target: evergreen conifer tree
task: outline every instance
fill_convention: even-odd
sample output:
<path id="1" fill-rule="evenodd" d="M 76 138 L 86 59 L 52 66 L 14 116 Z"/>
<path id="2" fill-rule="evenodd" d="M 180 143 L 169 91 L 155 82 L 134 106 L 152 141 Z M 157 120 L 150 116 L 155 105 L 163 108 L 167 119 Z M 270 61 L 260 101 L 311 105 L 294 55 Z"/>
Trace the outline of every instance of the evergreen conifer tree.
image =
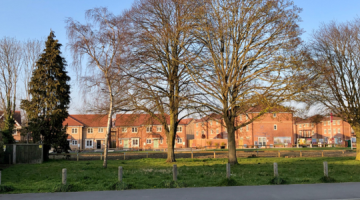
<path id="1" fill-rule="evenodd" d="M 51 145 L 56 149 L 59 147 L 67 151 L 69 149 L 69 145 L 67 141 L 66 127 L 63 127 L 63 122 L 68 116 L 68 109 L 70 101 L 70 86 L 68 83 L 70 79 L 65 70 L 66 65 L 66 61 L 61 55 L 60 47 L 62 46 L 55 38 L 54 32 L 52 30 L 45 44 L 46 47 L 40 57 L 36 64 L 36 68 L 33 72 L 30 84 L 30 90 L 31 100 L 22 100 L 21 106 L 27 113 L 29 118 L 28 131 L 31 132 L 34 142 L 38 142 L 41 141 L 44 145 L 44 147 L 49 149 Z M 44 152 L 49 152 L 45 148 Z"/>

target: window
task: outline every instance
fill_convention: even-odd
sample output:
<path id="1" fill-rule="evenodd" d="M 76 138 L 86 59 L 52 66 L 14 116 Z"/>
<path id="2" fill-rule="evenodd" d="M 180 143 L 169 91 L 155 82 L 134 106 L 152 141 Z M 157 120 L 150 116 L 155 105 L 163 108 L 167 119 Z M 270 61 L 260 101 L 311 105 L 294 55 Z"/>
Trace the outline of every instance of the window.
<path id="1" fill-rule="evenodd" d="M 204 135 L 204 131 L 201 131 L 201 134 Z"/>
<path id="2" fill-rule="evenodd" d="M 177 132 L 182 132 L 182 126 L 178 126 L 177 128 Z"/>
<path id="3" fill-rule="evenodd" d="M 149 126 L 146 128 L 146 132 L 149 132 L 147 133 L 151 132 L 151 126 Z"/>
<path id="4" fill-rule="evenodd" d="M 75 128 L 72 128 L 72 134 L 77 134 L 77 130 L 79 129 Z"/>
<path id="5" fill-rule="evenodd" d="M 86 139 L 85 142 L 85 147 L 88 148 L 92 148 L 93 146 L 93 140 L 91 139 Z"/>
<path id="6" fill-rule="evenodd" d="M 327 124 L 330 125 L 330 121 L 328 121 Z"/>
<path id="7" fill-rule="evenodd" d="M 72 145 L 77 145 L 78 141 L 77 143 L 77 140 L 72 140 Z"/>
<path id="8" fill-rule="evenodd" d="M 120 138 L 119 140 L 119 144 L 121 145 L 122 144 L 122 140 Z"/>
<path id="9" fill-rule="evenodd" d="M 104 129 L 102 128 L 98 128 L 98 132 L 101 133 L 105 132 L 104 131 Z"/>
<path id="10" fill-rule="evenodd" d="M 328 129 L 328 134 L 331 134 L 331 129 Z"/>
<path id="11" fill-rule="evenodd" d="M 146 139 L 146 143 L 149 144 L 151 144 L 152 143 L 151 139 Z"/>
<path id="12" fill-rule="evenodd" d="M 274 125 L 274 130 L 277 130 L 277 125 Z"/>
<path id="13" fill-rule="evenodd" d="M 249 125 L 246 125 L 246 131 L 249 131 Z"/>
<path id="14" fill-rule="evenodd" d="M 12 133 L 12 135 L 17 135 L 17 131 L 15 130 L 13 130 Z"/>
<path id="15" fill-rule="evenodd" d="M 211 136 L 213 134 L 213 130 L 211 130 L 210 132 Z"/>
<path id="16" fill-rule="evenodd" d="M 132 146 L 139 146 L 139 139 L 137 138 L 133 138 L 132 141 Z"/>
<path id="17" fill-rule="evenodd" d="M 216 134 L 219 134 L 219 129 L 217 129 L 216 132 Z"/>
<path id="18" fill-rule="evenodd" d="M 248 120 L 249 119 L 247 115 L 246 116 L 246 120 Z"/>
<path id="19" fill-rule="evenodd" d="M 312 136 L 316 135 L 315 134 L 313 130 L 312 132 Z"/>
<path id="20" fill-rule="evenodd" d="M 198 127 L 198 124 L 200 123 L 196 123 L 196 127 Z"/>
<path id="21" fill-rule="evenodd" d="M 299 124 L 299 128 L 302 128 L 302 124 Z"/>
<path id="22" fill-rule="evenodd" d="M 160 138 L 160 144 L 163 144 L 163 138 Z"/>
<path id="23" fill-rule="evenodd" d="M 217 120 L 216 124 L 219 125 L 219 122 Z"/>
<path id="24" fill-rule="evenodd" d="M 180 144 L 182 143 L 182 138 L 177 138 L 177 143 Z"/>
<path id="25" fill-rule="evenodd" d="M 314 127 L 314 123 L 311 123 L 311 126 Z"/>
<path id="26" fill-rule="evenodd" d="M 336 120 L 333 120 L 333 125 L 336 125 Z"/>
<path id="27" fill-rule="evenodd" d="M 276 118 L 276 113 L 273 113 L 273 118 Z"/>
<path id="28" fill-rule="evenodd" d="M 340 120 L 337 120 L 337 125 L 340 125 Z"/>
<path id="29" fill-rule="evenodd" d="M 198 135 L 198 131 L 196 131 L 196 135 Z"/>
<path id="30" fill-rule="evenodd" d="M 241 133 L 243 130 L 241 126 L 240 131 Z"/>
<path id="31" fill-rule="evenodd" d="M 210 125 L 212 125 L 212 121 L 210 121 Z"/>
<path id="32" fill-rule="evenodd" d="M 327 130 L 325 128 L 324 130 L 324 134 L 327 134 Z"/>
<path id="33" fill-rule="evenodd" d="M 89 128 L 87 129 L 87 133 L 88 133 L 92 134 L 93 132 L 93 128 Z"/>
<path id="34" fill-rule="evenodd" d="M 299 131 L 299 134 L 301 138 L 302 136 L 302 131 Z"/>
<path id="35" fill-rule="evenodd" d="M 127 132 L 127 128 L 125 127 L 123 127 L 122 130 L 122 132 Z"/>
<path id="36" fill-rule="evenodd" d="M 333 134 L 336 134 L 336 129 L 333 129 Z"/>
<path id="37" fill-rule="evenodd" d="M 323 122 L 323 125 L 326 126 L 326 122 Z"/>
<path id="38" fill-rule="evenodd" d="M 162 130 L 162 126 L 157 126 L 157 132 L 161 132 Z"/>
<path id="39" fill-rule="evenodd" d="M 136 127 L 132 127 L 132 133 L 137 133 L 138 132 L 138 128 Z"/>
<path id="40" fill-rule="evenodd" d="M 242 121 L 242 115 L 240 115 L 239 118 L 240 121 Z"/>
<path id="41" fill-rule="evenodd" d="M 340 131 L 340 128 L 338 128 L 338 133 L 342 133 Z"/>

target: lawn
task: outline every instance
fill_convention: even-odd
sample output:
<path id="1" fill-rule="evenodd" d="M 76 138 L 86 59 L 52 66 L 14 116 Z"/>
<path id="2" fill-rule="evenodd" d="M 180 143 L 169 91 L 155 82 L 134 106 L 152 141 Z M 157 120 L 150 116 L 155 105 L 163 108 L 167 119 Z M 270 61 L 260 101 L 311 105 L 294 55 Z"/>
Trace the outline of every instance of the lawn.
<path id="1" fill-rule="evenodd" d="M 11 193 L 53 192 L 56 187 L 60 185 L 61 181 L 61 172 L 62 168 L 67 168 L 67 180 L 71 187 L 70 191 L 91 191 L 112 190 L 117 182 L 117 172 L 118 166 L 122 166 L 124 170 L 123 180 L 124 184 L 130 189 L 169 188 L 172 178 L 172 164 L 165 163 L 165 159 L 138 159 L 125 161 L 117 160 L 109 160 L 107 169 L 102 169 L 102 161 L 79 161 L 55 160 L 40 164 L 21 164 L 12 166 L 2 170 L 2 185 L 13 186 L 14 190 Z M 323 161 L 328 161 L 329 167 L 329 176 L 333 178 L 338 182 L 356 182 L 360 181 L 360 162 L 354 160 L 354 157 L 328 157 L 324 158 L 239 158 L 239 165 L 231 166 L 231 175 L 235 185 L 268 185 L 273 177 L 273 162 L 277 162 L 280 177 L 290 184 L 321 183 L 320 179 L 323 175 Z M 183 187 L 198 187 L 219 186 L 224 185 L 224 181 L 226 176 L 226 159 L 178 159 L 176 163 L 178 167 L 178 183 L 174 186 Z"/>

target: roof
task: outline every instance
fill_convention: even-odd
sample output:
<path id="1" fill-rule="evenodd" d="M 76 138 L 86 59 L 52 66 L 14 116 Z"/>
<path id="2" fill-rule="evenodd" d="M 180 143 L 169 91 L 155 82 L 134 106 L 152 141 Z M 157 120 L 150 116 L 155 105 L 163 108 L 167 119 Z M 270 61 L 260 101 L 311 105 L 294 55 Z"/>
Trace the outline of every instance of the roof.
<path id="1" fill-rule="evenodd" d="M 116 117 L 115 125 L 116 127 L 121 126 L 132 126 L 151 125 L 161 125 L 161 124 L 157 119 L 153 118 L 148 114 L 117 114 Z M 170 121 L 170 117 L 167 115 L 165 115 L 168 125 Z M 159 117 L 161 117 L 161 115 L 156 115 Z"/>
<path id="2" fill-rule="evenodd" d="M 279 105 L 278 106 L 272 107 L 267 111 L 269 112 L 293 112 L 290 108 Z M 261 105 L 256 105 L 258 106 L 251 107 L 248 112 L 259 112 L 263 111 L 266 107 Z"/>
<path id="3" fill-rule="evenodd" d="M 310 117 L 309 117 L 305 119 L 301 119 L 300 117 L 300 120 L 296 121 L 295 122 L 299 124 L 304 123 L 316 123 L 316 122 L 318 123 L 322 121 L 328 121 L 330 120 L 330 116 L 315 115 Z M 339 117 L 333 116 L 332 120 L 341 120 L 341 118 Z"/>
<path id="4" fill-rule="evenodd" d="M 21 112 L 19 111 L 15 111 L 14 115 L 14 119 L 17 120 L 15 121 L 21 125 Z M 3 111 L 0 111 L 0 119 L 1 117 L 4 113 Z"/>
<path id="5" fill-rule="evenodd" d="M 64 125 L 68 124 L 68 126 L 78 126 L 97 127 L 107 127 L 108 115 L 100 114 L 83 114 L 81 115 L 69 115 L 69 117 L 63 122 L 63 126 Z"/>
<path id="6" fill-rule="evenodd" d="M 185 119 L 181 119 L 179 123 L 179 125 L 187 125 L 194 119 L 192 118 L 187 118 Z"/>
<path id="7" fill-rule="evenodd" d="M 195 122 L 203 122 L 207 121 L 212 120 L 222 119 L 222 116 L 219 114 L 213 113 L 211 114 L 206 116 L 200 119 L 196 119 Z"/>

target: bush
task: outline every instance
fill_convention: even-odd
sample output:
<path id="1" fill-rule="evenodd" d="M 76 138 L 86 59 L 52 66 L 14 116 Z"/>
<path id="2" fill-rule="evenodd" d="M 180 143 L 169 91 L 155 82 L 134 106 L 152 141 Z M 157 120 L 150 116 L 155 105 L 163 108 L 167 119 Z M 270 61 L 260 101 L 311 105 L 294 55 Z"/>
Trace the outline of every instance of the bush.
<path id="1" fill-rule="evenodd" d="M 286 184 L 286 180 L 283 179 L 279 177 L 276 177 L 270 180 L 270 184 L 274 184 L 278 185 L 282 184 Z"/>
<path id="2" fill-rule="evenodd" d="M 64 184 L 59 184 L 55 186 L 53 190 L 53 192 L 70 192 L 75 191 L 74 189 L 74 185 L 70 184 L 62 185 Z"/>
<path id="3" fill-rule="evenodd" d="M 235 186 L 239 185 L 235 180 L 231 178 L 230 179 L 224 178 L 226 179 L 222 179 L 219 183 L 219 186 Z"/>
<path id="4" fill-rule="evenodd" d="M 218 148 L 219 147 L 219 143 L 215 143 L 215 147 Z"/>
<path id="5" fill-rule="evenodd" d="M 208 141 L 207 144 L 210 148 L 212 145 L 212 141 Z"/>
<path id="6" fill-rule="evenodd" d="M 162 187 L 169 188 L 182 188 L 186 187 L 186 184 L 182 181 L 162 181 L 159 186 L 161 189 Z"/>
<path id="7" fill-rule="evenodd" d="M 222 141 L 221 146 L 226 146 L 226 144 L 227 143 L 223 142 Z"/>
<path id="8" fill-rule="evenodd" d="M 12 186 L 0 185 L 0 193 L 10 192 L 14 190 L 14 187 Z"/>
<path id="9" fill-rule="evenodd" d="M 132 184 L 128 184 L 122 181 L 117 181 L 117 182 L 110 185 L 109 189 L 112 190 L 123 190 L 136 189 L 136 187 Z"/>
<path id="10" fill-rule="evenodd" d="M 328 176 L 322 176 L 324 177 L 320 178 L 320 181 L 326 183 L 332 183 L 337 181 L 335 179 Z"/>

